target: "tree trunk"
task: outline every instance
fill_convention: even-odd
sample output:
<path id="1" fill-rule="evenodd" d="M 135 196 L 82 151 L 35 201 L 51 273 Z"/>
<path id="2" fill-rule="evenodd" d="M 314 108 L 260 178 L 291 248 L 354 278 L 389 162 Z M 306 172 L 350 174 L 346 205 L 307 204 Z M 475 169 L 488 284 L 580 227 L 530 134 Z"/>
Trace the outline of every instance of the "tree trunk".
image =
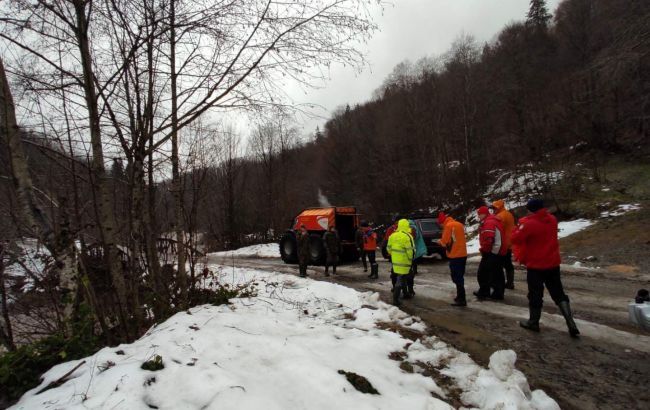
<path id="1" fill-rule="evenodd" d="M 175 228 L 177 244 L 177 254 L 178 266 L 177 271 L 180 294 L 179 309 L 185 309 L 187 304 L 187 291 L 186 258 L 184 244 L 183 221 L 183 196 L 179 166 L 178 136 L 177 77 L 175 59 L 176 59 L 175 14 L 175 0 L 170 0 L 170 55 L 171 87 L 171 123 L 172 127 L 171 134 L 172 154 L 171 152 L 172 170 L 172 188 L 174 200 Z"/>
<path id="2" fill-rule="evenodd" d="M 10 317 L 9 316 L 7 301 L 7 296 L 5 288 L 4 273 L 4 249 L 2 244 L 0 244 L 0 301 L 1 305 L 0 305 L 4 326 L 0 326 L 0 342 L 10 351 L 14 351 L 16 347 L 13 340 L 13 335 Z"/>
<path id="3" fill-rule="evenodd" d="M 3 63 L 0 58 L 0 127 L 6 139 L 9 150 L 13 179 L 17 194 L 19 207 L 19 214 L 32 233 L 44 244 L 56 262 L 53 266 L 54 272 L 59 278 L 61 291 L 64 295 L 63 300 L 64 322 L 67 327 L 74 312 L 75 301 L 73 296 L 77 294 L 78 282 L 78 271 L 76 249 L 69 231 L 69 226 L 66 215 L 62 218 L 61 232 L 56 239 L 50 224 L 35 201 L 33 185 L 26 157 L 24 153 L 20 136 L 20 130 L 17 124 L 13 99 L 5 72 Z"/>
<path id="4" fill-rule="evenodd" d="M 98 107 L 97 96 L 94 84 L 94 75 L 88 37 L 88 23 L 85 9 L 88 2 L 81 0 L 75 0 L 74 4 L 77 23 L 75 28 L 80 55 L 83 78 L 85 101 L 88 109 L 92 154 L 92 161 L 91 166 L 97 182 L 99 197 L 100 229 L 105 252 L 106 263 L 112 279 L 119 305 L 118 309 L 121 323 L 125 336 L 129 339 L 134 336 L 129 326 L 137 328 L 140 324 L 131 322 L 131 317 L 135 312 L 129 312 L 129 299 L 122 265 L 117 244 L 116 222 L 112 210 L 112 199 L 110 185 L 110 177 L 106 174 L 100 124 L 100 116 Z"/>

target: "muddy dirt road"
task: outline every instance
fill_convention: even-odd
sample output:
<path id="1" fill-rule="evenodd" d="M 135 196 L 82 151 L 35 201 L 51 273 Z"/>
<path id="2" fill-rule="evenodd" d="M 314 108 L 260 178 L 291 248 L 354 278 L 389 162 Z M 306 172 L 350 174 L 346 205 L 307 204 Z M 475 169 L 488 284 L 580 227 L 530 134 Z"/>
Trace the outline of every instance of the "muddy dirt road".
<path id="1" fill-rule="evenodd" d="M 647 409 L 649 405 L 650 367 L 650 334 L 644 334 L 627 321 L 627 303 L 640 287 L 650 287 L 647 275 L 624 275 L 603 271 L 568 269 L 563 270 L 563 283 L 570 298 L 578 326 L 582 334 L 580 339 L 569 338 L 563 318 L 546 294 L 541 333 L 530 332 L 518 327 L 518 320 L 528 317 L 525 272 L 519 269 L 516 274 L 515 290 L 507 291 L 504 302 L 478 301 L 470 296 L 467 308 L 455 308 L 449 305 L 455 294 L 455 289 L 449 277 L 447 263 L 440 261 L 427 261 L 419 266 L 415 289 L 417 297 L 404 303 L 402 309 L 421 318 L 429 325 L 431 332 L 460 350 L 469 353 L 475 361 L 486 366 L 492 353 L 500 349 L 513 349 L 518 355 L 517 367 L 526 374 L 533 389 L 541 388 L 558 401 L 562 409 Z M 312 279 L 334 281 L 362 291 L 377 291 L 385 302 L 390 302 L 390 282 L 387 263 L 380 260 L 380 280 L 369 280 L 359 264 L 340 267 L 335 277 L 324 278 L 322 267 L 310 267 L 309 274 Z M 278 259 L 212 259 L 208 262 L 232 266 L 269 270 L 285 273 L 296 273 L 298 267 L 284 264 Z M 476 288 L 476 263 L 468 263 L 466 286 L 469 296 Z"/>

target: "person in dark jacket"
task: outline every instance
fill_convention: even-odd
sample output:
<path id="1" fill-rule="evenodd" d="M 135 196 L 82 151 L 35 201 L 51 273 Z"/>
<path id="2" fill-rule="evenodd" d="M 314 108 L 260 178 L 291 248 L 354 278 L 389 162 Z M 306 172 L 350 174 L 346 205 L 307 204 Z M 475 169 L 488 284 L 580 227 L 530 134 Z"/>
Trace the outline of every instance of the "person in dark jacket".
<path id="1" fill-rule="evenodd" d="M 323 241 L 325 246 L 326 254 L 325 272 L 324 275 L 329 277 L 329 266 L 332 266 L 332 272 L 335 276 L 339 257 L 340 239 L 338 233 L 333 225 L 330 225 L 328 231 L 325 232 L 323 236 Z"/>
<path id="2" fill-rule="evenodd" d="M 310 248 L 309 244 L 310 240 L 309 234 L 305 226 L 306 225 L 301 225 L 298 232 L 297 237 L 298 256 L 299 264 L 299 273 L 300 277 L 307 277 L 307 268 L 310 258 Z"/>
<path id="3" fill-rule="evenodd" d="M 486 206 L 482 206 L 476 211 L 480 220 L 479 233 L 479 238 L 481 258 L 477 274 L 477 279 L 479 286 L 479 290 L 473 293 L 480 301 L 488 298 L 499 300 L 504 299 L 505 280 L 502 269 L 502 257 L 507 253 L 507 248 L 503 240 L 503 226 L 500 220 L 495 216 L 491 214 Z M 493 292 L 489 293 L 492 286 Z"/>
<path id="4" fill-rule="evenodd" d="M 521 327 L 538 332 L 543 303 L 544 286 L 560 310 L 565 319 L 571 337 L 578 337 L 580 333 L 573 318 L 568 297 L 564 292 L 560 274 L 560 265 L 561 261 L 557 231 L 558 226 L 557 219 L 547 211 L 541 199 L 530 199 L 526 206 L 530 215 L 514 230 L 511 242 L 519 248 L 520 262 L 526 266 L 527 270 L 528 297 L 529 303 L 529 320 L 519 322 Z"/>

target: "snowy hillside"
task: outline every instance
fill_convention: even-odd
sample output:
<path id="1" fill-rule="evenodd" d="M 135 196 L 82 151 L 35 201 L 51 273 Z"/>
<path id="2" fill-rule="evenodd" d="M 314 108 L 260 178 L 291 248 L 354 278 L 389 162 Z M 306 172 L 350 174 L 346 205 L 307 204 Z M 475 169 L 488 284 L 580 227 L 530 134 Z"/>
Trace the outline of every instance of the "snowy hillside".
<path id="1" fill-rule="evenodd" d="M 103 349 L 87 359 L 60 364 L 46 373 L 40 386 L 27 393 L 13 409 L 150 409 L 353 409 L 447 409 L 459 406 L 492 409 L 559 409 L 558 405 L 541 390 L 531 392 L 524 375 L 513 367 L 517 356 L 511 350 L 494 352 L 488 369 L 476 365 L 467 355 L 426 334 L 425 325 L 418 319 L 380 301 L 376 293 L 360 293 L 344 286 L 274 273 L 212 266 L 222 283 L 257 283 L 258 297 L 232 300 L 232 305 L 213 306 L 205 305 L 177 314 L 149 331 L 139 340 L 131 344 Z M 140 365 L 159 355 L 165 368 L 157 371 L 143 370 Z M 67 374 L 62 385 L 40 392 L 43 388 Z M 363 380 L 357 376 L 365 377 L 370 384 L 362 388 Z"/>
<path id="2" fill-rule="evenodd" d="M 493 183 L 487 187 L 483 195 L 484 201 L 488 205 L 498 199 L 504 200 L 507 209 L 512 210 L 525 205 L 528 199 L 537 195 L 542 195 L 546 187 L 557 182 L 563 178 L 564 172 L 546 172 L 532 171 L 525 168 L 515 171 L 493 170 L 491 174 L 498 175 Z M 641 210 L 640 204 L 622 204 L 609 211 L 603 211 L 598 218 L 593 220 L 581 218 L 567 221 L 558 222 L 558 238 L 567 237 L 583 230 L 597 223 L 599 219 L 618 217 L 630 212 Z M 474 209 L 465 218 L 466 222 L 465 226 L 468 239 L 467 249 L 470 254 L 479 252 L 478 231 L 479 222 Z M 601 204 L 605 206 L 610 204 Z"/>

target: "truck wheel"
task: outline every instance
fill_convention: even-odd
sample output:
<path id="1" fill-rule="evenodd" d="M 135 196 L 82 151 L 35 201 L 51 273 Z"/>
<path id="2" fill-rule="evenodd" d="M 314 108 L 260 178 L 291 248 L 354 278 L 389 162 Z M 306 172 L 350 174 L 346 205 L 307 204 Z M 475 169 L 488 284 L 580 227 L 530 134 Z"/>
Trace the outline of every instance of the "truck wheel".
<path id="1" fill-rule="evenodd" d="M 309 241 L 309 246 L 311 263 L 315 265 L 320 265 L 324 263 L 325 259 L 325 250 L 322 238 L 319 234 L 310 234 Z"/>
<path id="2" fill-rule="evenodd" d="M 279 244 L 280 254 L 283 261 L 288 264 L 295 263 L 298 261 L 297 252 L 297 244 L 295 236 L 292 232 L 286 232 L 282 237 Z"/>

